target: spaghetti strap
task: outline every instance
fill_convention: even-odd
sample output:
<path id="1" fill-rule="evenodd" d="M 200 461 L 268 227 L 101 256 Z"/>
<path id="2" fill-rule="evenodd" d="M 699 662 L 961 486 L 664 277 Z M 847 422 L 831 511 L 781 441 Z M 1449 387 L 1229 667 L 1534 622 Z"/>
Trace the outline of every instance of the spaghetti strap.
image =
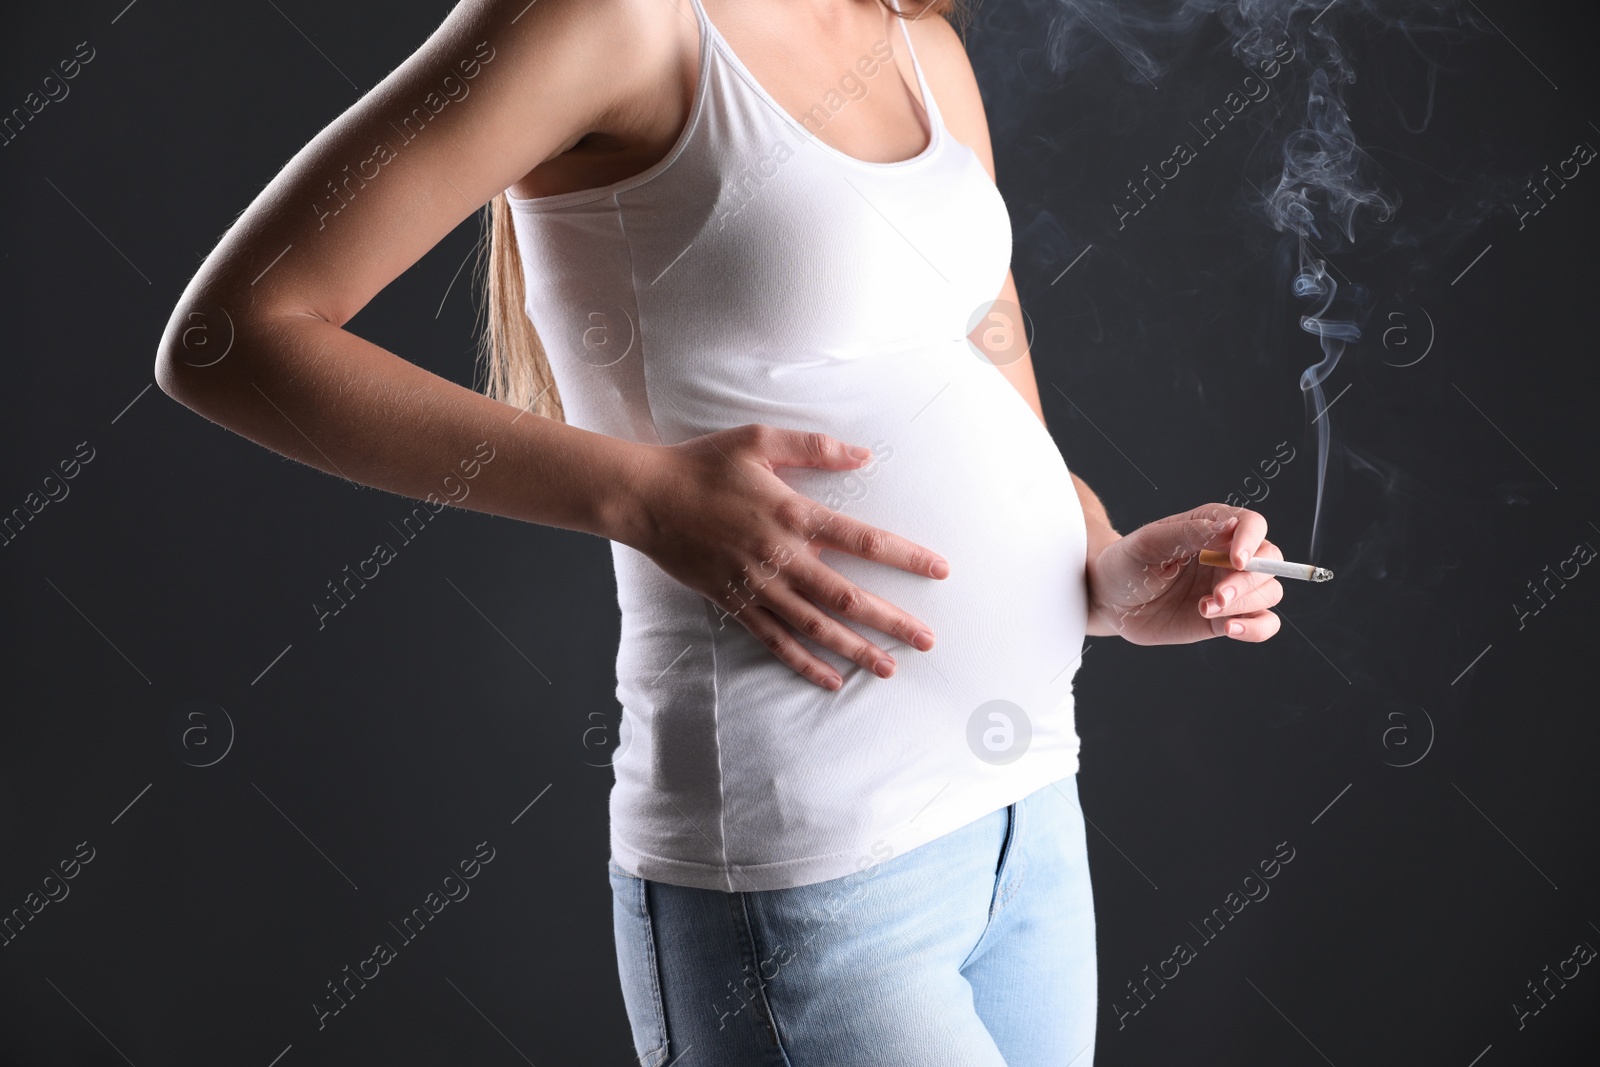
<path id="1" fill-rule="evenodd" d="M 940 122 L 940 113 L 909 35 L 906 19 L 900 16 L 900 0 L 890 0 L 896 13 L 895 19 L 900 25 L 917 79 L 925 111 L 928 113 L 931 125 Z M 920 15 L 914 17 L 920 19 Z"/>

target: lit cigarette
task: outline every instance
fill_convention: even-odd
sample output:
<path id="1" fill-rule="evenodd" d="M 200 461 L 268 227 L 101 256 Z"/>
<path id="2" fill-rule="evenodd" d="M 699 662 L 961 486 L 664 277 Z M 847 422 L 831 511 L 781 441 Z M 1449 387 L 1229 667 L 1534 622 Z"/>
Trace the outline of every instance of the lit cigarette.
<path id="1" fill-rule="evenodd" d="M 1266 574 L 1283 578 L 1292 578 L 1317 582 L 1324 582 L 1332 579 L 1334 573 L 1328 569 L 1305 564 L 1268 559 L 1256 556 L 1251 558 L 1241 570 L 1248 572 Z M 1232 569 L 1236 569 L 1226 553 L 1213 550 L 1201 550 L 1198 556 L 1199 562 L 1204 565 Z"/>

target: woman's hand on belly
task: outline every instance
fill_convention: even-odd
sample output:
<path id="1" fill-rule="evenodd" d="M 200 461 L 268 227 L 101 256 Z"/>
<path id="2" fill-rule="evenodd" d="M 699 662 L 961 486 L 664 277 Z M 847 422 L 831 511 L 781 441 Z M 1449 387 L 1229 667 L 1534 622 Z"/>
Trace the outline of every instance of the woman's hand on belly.
<path id="1" fill-rule="evenodd" d="M 1282 552 L 1265 538 L 1267 523 L 1257 511 L 1218 504 L 1211 504 L 1148 524 L 1111 543 L 1088 562 L 1090 607 L 1112 632 L 1140 645 L 1191 643 L 1221 635 L 1247 642 L 1265 641 L 1279 631 L 1280 619 L 1270 608 L 1280 602 L 1284 589 L 1275 577 L 1204 566 L 1197 561 L 1201 549 L 1226 550 L 1237 567 L 1253 556 L 1282 560 Z"/>
<path id="2" fill-rule="evenodd" d="M 872 627 L 925 652 L 933 646 L 933 635 L 928 625 L 848 580 L 819 559 L 826 547 L 937 580 L 949 575 L 949 563 L 933 551 L 893 533 L 838 513 L 791 489 L 773 470 L 781 466 L 854 471 L 873 458 L 868 448 L 853 448 L 826 434 L 749 423 L 668 446 L 648 446 L 627 490 L 630 525 L 618 540 L 640 551 L 671 577 L 711 601 L 760 639 L 777 658 L 807 679 L 831 691 L 843 685 L 838 673 L 796 639 L 801 634 L 885 678 L 893 671 L 893 660 L 881 648 L 827 613 Z"/>

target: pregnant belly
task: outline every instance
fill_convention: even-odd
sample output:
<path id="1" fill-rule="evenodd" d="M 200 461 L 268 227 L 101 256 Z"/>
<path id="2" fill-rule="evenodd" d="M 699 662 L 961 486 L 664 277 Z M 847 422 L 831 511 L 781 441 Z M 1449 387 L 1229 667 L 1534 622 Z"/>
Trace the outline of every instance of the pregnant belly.
<path id="1" fill-rule="evenodd" d="M 1086 617 L 1084 521 L 1068 470 L 1053 440 L 1015 388 L 963 342 L 856 360 L 744 362 L 742 377 L 710 373 L 651 383 L 652 407 L 665 440 L 750 422 L 821 432 L 874 449 L 874 460 L 861 470 L 842 472 L 783 467 L 777 473 L 791 488 L 839 513 L 910 539 L 946 557 L 952 573 L 940 581 L 824 547 L 819 558 L 847 579 L 930 625 L 936 646 L 924 653 L 886 634 L 852 623 L 896 659 L 896 674 L 885 680 L 813 642 L 807 645 L 845 677 L 844 688 L 830 694 L 794 674 L 733 619 L 713 631 L 716 733 L 730 817 L 761 821 L 775 832 L 797 820 L 870 821 L 882 814 L 861 803 L 859 782 L 875 774 L 888 795 L 902 796 L 899 786 L 1002 773 L 1014 754 L 990 745 L 994 708 L 1008 716 L 1015 758 L 1058 759 L 1078 743 L 1072 720 L 1071 683 L 1083 645 Z M 674 655 L 707 630 L 703 609 L 689 614 L 682 632 L 661 640 L 662 655 Z M 857 810 L 817 811 L 831 778 Z M 666 715 L 705 716 L 706 708 L 660 709 Z M 803 806 L 787 811 L 784 797 L 807 797 Z"/>
<path id="2" fill-rule="evenodd" d="M 1086 612 L 1084 583 L 1085 530 L 1080 504 L 1058 447 L 1024 400 L 996 369 L 976 358 L 964 344 L 895 360 L 878 360 L 868 373 L 837 373 L 838 384 L 817 401 L 818 373 L 807 372 L 808 410 L 794 409 L 787 424 L 824 431 L 844 441 L 873 448 L 874 461 L 853 473 L 782 467 L 777 473 L 790 487 L 841 514 L 900 535 L 937 552 L 951 563 L 950 577 L 937 581 L 827 547 L 820 558 L 848 579 L 912 613 L 935 629 L 937 645 L 923 654 L 886 636 L 880 642 L 903 665 L 926 659 L 988 686 L 1019 684 L 1032 675 L 1053 676 L 1081 651 Z M 772 411 L 763 417 L 783 421 L 785 413 Z M 834 666 L 850 670 L 853 664 L 834 658 Z"/>

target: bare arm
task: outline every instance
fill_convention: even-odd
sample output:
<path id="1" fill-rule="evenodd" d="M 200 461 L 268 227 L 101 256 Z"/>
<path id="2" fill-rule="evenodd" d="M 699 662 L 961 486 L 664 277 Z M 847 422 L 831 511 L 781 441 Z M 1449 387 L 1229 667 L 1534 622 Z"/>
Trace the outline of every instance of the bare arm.
<path id="1" fill-rule="evenodd" d="M 949 132 L 975 152 L 993 181 L 995 176 L 992 148 L 982 99 L 966 51 L 954 29 L 942 18 L 916 19 L 909 26 L 917 52 Z M 1043 424 L 1045 420 L 1024 326 L 1019 322 L 1011 325 L 1010 335 L 1015 341 L 1003 354 L 996 353 L 991 361 L 1023 398 Z M 1102 501 L 1074 472 L 1070 475 L 1081 504 L 1086 524 L 1087 559 L 1093 560 L 1108 546 L 1122 537 L 1113 527 Z M 997 301 L 996 315 L 1008 306 L 1021 308 L 1012 272 L 1008 270 Z M 1120 632 L 1092 610 L 1087 631 L 1091 636 L 1111 636 Z M 975 345 L 987 350 L 983 337 L 988 324 L 980 324 L 969 337 Z"/>
<path id="2" fill-rule="evenodd" d="M 414 498 L 439 493 L 442 479 L 489 453 L 461 507 L 607 536 L 623 536 L 634 512 L 619 503 L 644 450 L 637 445 L 528 414 L 430 372 L 343 328 L 372 297 L 495 195 L 596 127 L 633 86 L 618 70 L 660 86 L 676 56 L 656 24 L 680 16 L 659 0 L 543 0 L 536 4 L 469 0 L 458 5 L 422 47 L 300 150 L 231 227 L 187 287 L 161 339 L 155 374 L 163 391 L 201 414 L 279 453 L 335 475 Z"/>
<path id="3" fill-rule="evenodd" d="M 949 565 L 926 547 L 827 509 L 791 490 L 773 471 L 778 465 L 854 470 L 872 457 L 824 434 L 747 423 L 670 446 L 628 442 L 526 413 L 439 377 L 343 328 L 383 288 L 481 206 L 592 131 L 612 133 L 659 105 L 664 87 L 683 84 L 683 20 L 696 25 L 686 2 L 666 0 L 464 0 L 417 52 L 311 141 L 256 198 L 203 264 L 169 320 L 157 357 L 156 380 L 168 395 L 253 441 L 331 474 L 411 497 L 436 496 L 446 476 L 471 475 L 472 495 L 449 501 L 466 508 L 604 536 L 639 550 L 679 582 L 720 606 L 796 672 L 827 689 L 842 686 L 841 674 L 797 639 L 800 634 L 887 678 L 895 664 L 883 649 L 822 609 L 927 650 L 935 639 L 925 623 L 848 581 L 819 559 L 829 547 L 937 580 Z M 784 564 L 773 577 L 751 584 L 776 559 Z M 410 116 L 421 132 L 401 133 Z"/>

